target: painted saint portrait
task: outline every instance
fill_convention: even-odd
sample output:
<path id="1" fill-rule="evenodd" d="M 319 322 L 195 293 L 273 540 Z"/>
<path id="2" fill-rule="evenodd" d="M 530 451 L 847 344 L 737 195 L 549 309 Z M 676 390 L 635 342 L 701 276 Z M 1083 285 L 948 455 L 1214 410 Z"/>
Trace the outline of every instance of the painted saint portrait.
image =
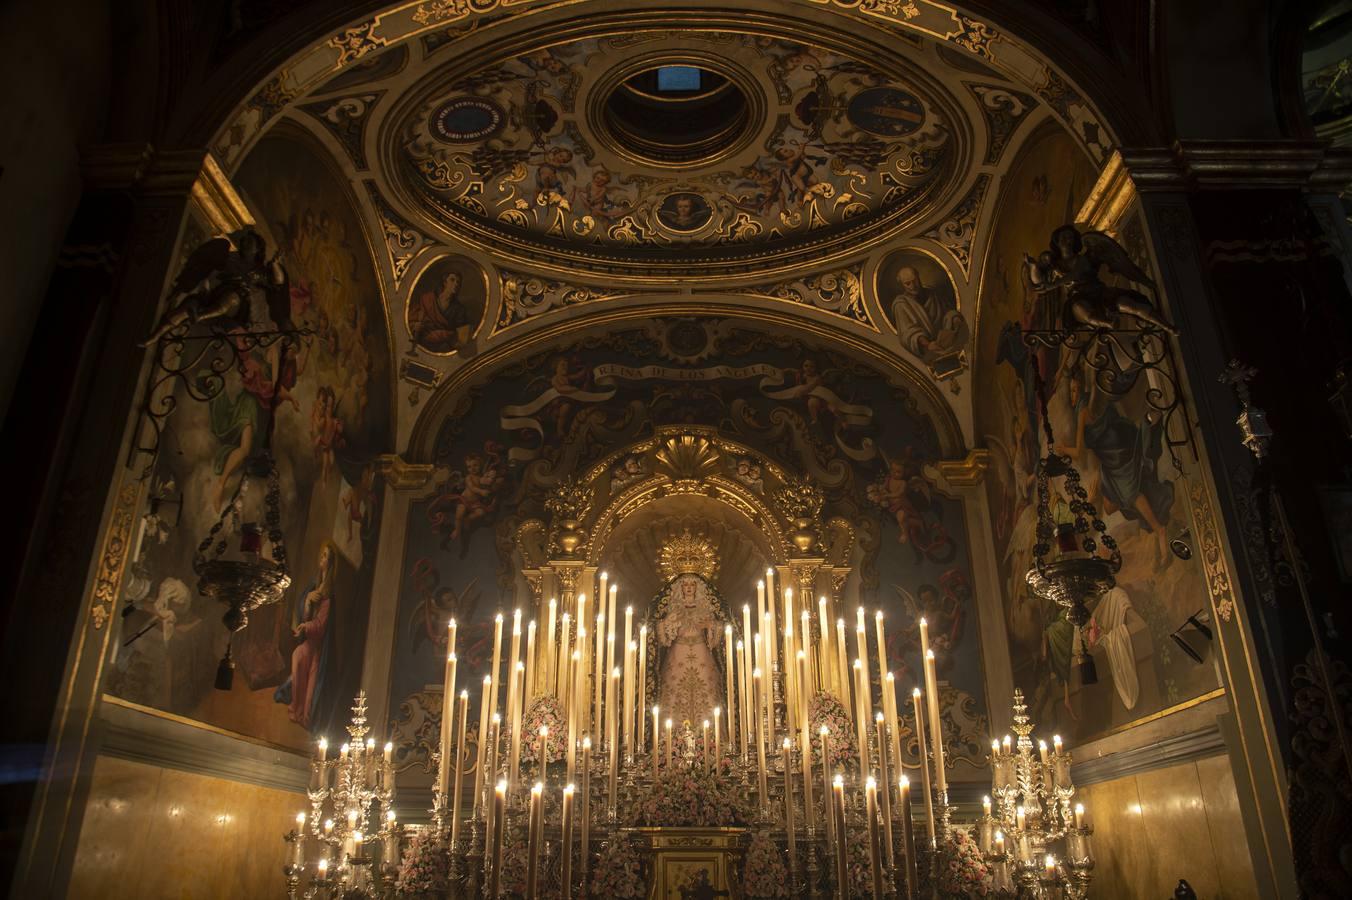
<path id="1" fill-rule="evenodd" d="M 955 374 L 966 365 L 962 356 L 970 336 L 968 324 L 957 307 L 957 296 L 954 284 L 946 269 L 932 256 L 916 250 L 900 250 L 887 257 L 879 268 L 876 283 L 879 302 L 896 331 L 901 349 L 925 362 L 938 378 Z"/>
<path id="2" fill-rule="evenodd" d="M 407 304 L 407 323 L 413 344 L 432 354 L 469 353 L 472 349 L 472 337 L 482 317 L 486 302 L 487 286 L 483 270 L 474 262 L 463 257 L 453 256 L 437 260 L 425 269 L 413 285 Z"/>
<path id="3" fill-rule="evenodd" d="M 660 223 L 673 231 L 690 232 L 696 231 L 708 223 L 713 212 L 706 200 L 698 194 L 687 192 L 669 194 L 659 207 L 656 214 Z"/>

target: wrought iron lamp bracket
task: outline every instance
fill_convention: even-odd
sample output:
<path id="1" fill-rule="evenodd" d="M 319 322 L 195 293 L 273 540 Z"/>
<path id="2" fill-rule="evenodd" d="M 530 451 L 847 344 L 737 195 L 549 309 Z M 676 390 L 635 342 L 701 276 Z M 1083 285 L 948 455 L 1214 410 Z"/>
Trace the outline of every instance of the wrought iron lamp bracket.
<path id="1" fill-rule="evenodd" d="M 155 344 L 145 391 L 138 410 L 138 427 L 129 450 L 127 465 L 132 466 L 140 455 L 148 458 L 140 476 L 143 481 L 151 475 L 158 455 L 165 423 L 178 407 L 178 390 L 197 402 L 210 402 L 225 389 L 227 372 L 239 367 L 250 353 L 280 344 L 279 364 L 288 352 L 310 342 L 316 333 L 311 329 L 263 330 L 226 329 L 215 325 L 200 333 L 191 333 L 186 325 L 166 335 Z M 271 408 L 276 408 L 275 396 Z"/>
<path id="2" fill-rule="evenodd" d="M 1199 451 L 1193 436 L 1193 422 L 1179 378 L 1173 344 L 1168 334 L 1159 329 L 1147 327 L 1139 329 L 1101 329 L 1079 328 L 1052 330 L 1031 330 L 1022 332 L 1022 341 L 1031 350 L 1058 349 L 1072 354 L 1092 374 L 1094 386 L 1103 393 L 1114 398 L 1124 398 L 1135 388 L 1142 377 L 1147 380 L 1143 397 L 1149 413 L 1163 423 L 1164 446 L 1176 471 L 1183 473 L 1182 450 L 1190 449 L 1194 463 L 1199 459 Z"/>

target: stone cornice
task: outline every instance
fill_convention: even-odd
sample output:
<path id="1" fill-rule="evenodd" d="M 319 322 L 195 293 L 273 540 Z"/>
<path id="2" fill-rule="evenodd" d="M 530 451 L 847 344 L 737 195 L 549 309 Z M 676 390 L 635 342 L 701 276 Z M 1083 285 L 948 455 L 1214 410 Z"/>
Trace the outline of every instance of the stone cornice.
<path id="1" fill-rule="evenodd" d="M 1226 746 L 1218 724 L 1214 721 L 1200 729 L 1164 738 L 1150 744 L 1074 763 L 1072 767 L 1072 781 L 1079 786 L 1112 780 L 1224 753 Z"/>
<path id="2" fill-rule="evenodd" d="M 98 710 L 102 732 L 101 754 L 153 766 L 168 768 L 225 780 L 303 794 L 308 786 L 310 771 L 308 758 L 297 752 L 249 740 L 243 737 L 105 696 Z"/>
<path id="3" fill-rule="evenodd" d="M 385 454 L 378 457 L 379 471 L 393 490 L 400 491 L 418 490 L 430 483 L 435 467 L 431 464 L 415 464 L 407 462 L 399 454 Z"/>
<path id="4" fill-rule="evenodd" d="M 1333 147 L 1324 141 L 1266 140 L 1192 140 L 1175 142 L 1171 148 L 1129 148 L 1112 153 L 1076 217 L 1077 223 L 1095 230 L 1115 232 L 1139 194 L 1153 192 L 1291 189 L 1335 193 L 1352 181 L 1352 151 Z"/>

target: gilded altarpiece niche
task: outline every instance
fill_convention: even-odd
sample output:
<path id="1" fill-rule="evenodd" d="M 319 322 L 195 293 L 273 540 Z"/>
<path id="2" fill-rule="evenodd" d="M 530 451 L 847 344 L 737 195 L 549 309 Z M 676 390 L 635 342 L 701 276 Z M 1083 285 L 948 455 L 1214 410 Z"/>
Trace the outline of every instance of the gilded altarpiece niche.
<path id="1" fill-rule="evenodd" d="M 796 338 L 747 330 L 725 320 L 670 320 L 562 345 L 499 371 L 463 393 L 437 428 L 435 484 L 410 508 L 390 697 L 400 767 L 427 774 L 439 716 L 446 619 L 456 616 L 460 683 L 471 688 L 471 730 L 476 726 L 480 683 L 490 663 L 495 615 L 530 606 L 521 553 L 545 559 L 546 502 L 560 483 L 585 484 L 591 510 L 624 505 L 667 474 L 734 486 L 748 511 L 775 509 L 784 489 L 802 478 L 822 489 L 822 542 L 848 549 L 859 603 L 886 611 L 889 666 L 905 690 L 921 682 L 917 619 L 929 616 L 931 640 L 940 652 L 951 755 L 975 765 L 986 739 L 986 710 L 969 550 L 961 502 L 940 490 L 932 465 L 941 453 L 935 425 L 905 386 L 847 357 Z M 770 560 L 741 565 L 738 553 L 728 553 L 708 585 L 739 623 L 742 603 L 755 602 L 753 578 Z M 651 580 L 642 587 L 625 580 L 623 605 L 633 604 L 636 624 L 651 620 L 665 581 L 658 579 L 660 538 L 639 554 Z M 669 531 L 690 528 L 727 548 L 721 524 L 697 511 L 673 518 Z M 615 571 L 622 529 L 601 523 L 590 538 L 603 546 L 595 561 Z M 700 434 L 681 445 L 670 436 L 688 428 Z"/>
<path id="2" fill-rule="evenodd" d="M 1039 294 L 1025 276 L 1024 255 L 1046 251 L 1053 229 L 1072 221 L 1095 180 L 1095 169 L 1067 135 L 1050 133 L 1037 138 L 1022 151 L 1005 180 L 981 284 L 975 379 L 988 388 L 976 394 L 978 437 L 990 449 L 991 467 L 987 483 L 1015 681 L 1029 699 L 1030 715 L 1042 725 L 1072 739 L 1085 739 L 1197 697 L 1217 687 L 1212 665 L 1192 662 L 1168 636 L 1192 614 L 1210 607 L 1201 564 L 1175 556 L 1169 543 L 1189 526 L 1188 489 L 1172 461 L 1163 421 L 1147 404 L 1148 377 L 1141 375 L 1130 389 L 1109 395 L 1095 379 L 1102 377 L 1065 349 L 1026 346 L 1023 333 L 1058 328 L 1063 300 L 1055 291 Z M 1034 368 L 1046 378 L 1050 418 L 1058 452 L 1069 455 L 1124 556 L 1116 586 L 1090 607 L 1092 618 L 1079 638 L 1059 607 L 1031 595 L 1024 577 L 1033 562 L 1036 517 L 1034 469 L 1045 449 L 1037 407 Z M 1073 660 L 1081 639 L 1095 662 L 1098 683 L 1086 684 Z M 1052 517 L 1066 513 L 1066 501 L 1053 491 Z"/>
<path id="3" fill-rule="evenodd" d="M 388 451 L 391 412 L 389 354 L 380 288 L 358 217 L 341 182 L 308 145 L 290 137 L 271 136 L 258 143 L 235 178 L 256 214 L 270 254 L 279 252 L 289 277 L 290 317 L 297 327 L 314 331 L 297 352 L 281 352 L 281 343 L 248 352 L 226 373 L 224 390 L 207 404 L 180 392 L 162 439 L 151 484 L 162 497 L 182 497 L 182 510 L 173 526 L 147 533 L 130 614 L 108 678 L 107 689 L 119 698 L 297 749 L 321 735 L 336 736 L 359 683 L 380 512 L 375 456 Z M 228 639 L 221 608 L 197 594 L 192 553 L 239 485 L 245 459 L 262 447 L 268 408 L 275 398 L 277 409 L 272 444 L 279 471 L 282 517 L 293 580 L 281 603 L 255 610 L 233 644 L 236 673 L 231 691 L 213 690 L 216 667 Z"/>

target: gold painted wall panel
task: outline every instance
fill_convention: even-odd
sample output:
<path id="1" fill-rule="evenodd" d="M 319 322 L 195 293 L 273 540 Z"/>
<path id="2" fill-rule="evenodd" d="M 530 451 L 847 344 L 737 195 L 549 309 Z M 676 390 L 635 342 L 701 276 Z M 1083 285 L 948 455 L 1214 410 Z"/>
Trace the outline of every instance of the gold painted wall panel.
<path id="1" fill-rule="evenodd" d="M 302 795 L 109 757 L 100 757 L 95 767 L 90 796 L 77 850 L 69 893 L 70 898 L 99 897 L 105 900 L 172 898 L 176 900 L 284 896 L 286 887 L 281 873 L 286 847 L 280 837 L 293 825 L 295 813 L 304 807 Z"/>
<path id="2" fill-rule="evenodd" d="M 1077 795 L 1091 813 L 1095 830 L 1094 847 L 1097 864 L 1091 895 L 1096 898 L 1170 897 L 1180 878 L 1186 878 L 1201 898 L 1254 898 L 1258 897 L 1228 759 L 1222 755 L 1082 787 Z"/>

